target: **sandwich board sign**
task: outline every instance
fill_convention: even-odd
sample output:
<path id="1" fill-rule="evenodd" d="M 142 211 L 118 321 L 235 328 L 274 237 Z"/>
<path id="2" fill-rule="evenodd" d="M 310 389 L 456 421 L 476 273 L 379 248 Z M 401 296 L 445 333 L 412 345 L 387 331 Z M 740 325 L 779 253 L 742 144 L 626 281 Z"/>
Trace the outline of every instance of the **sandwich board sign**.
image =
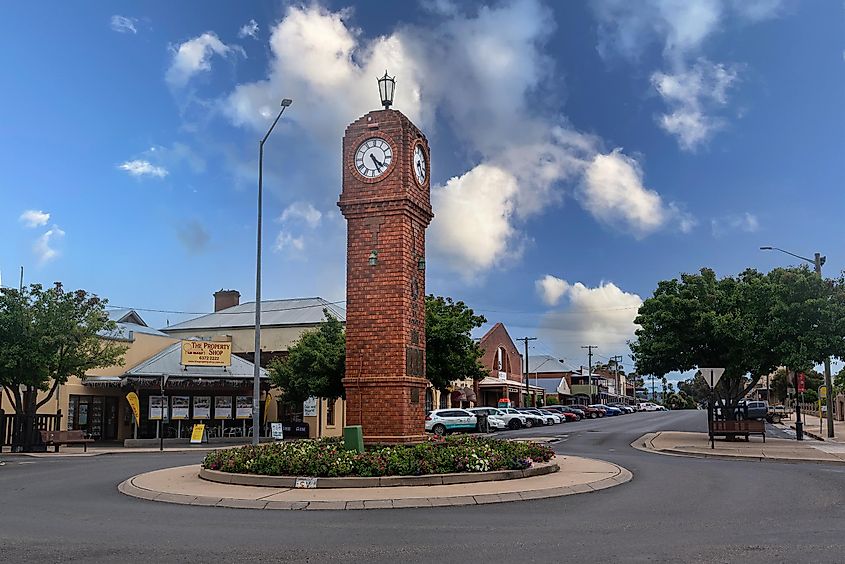
<path id="1" fill-rule="evenodd" d="M 711 389 L 715 388 L 722 376 L 725 371 L 725 368 L 705 368 L 699 367 L 699 370 L 708 385 Z"/>

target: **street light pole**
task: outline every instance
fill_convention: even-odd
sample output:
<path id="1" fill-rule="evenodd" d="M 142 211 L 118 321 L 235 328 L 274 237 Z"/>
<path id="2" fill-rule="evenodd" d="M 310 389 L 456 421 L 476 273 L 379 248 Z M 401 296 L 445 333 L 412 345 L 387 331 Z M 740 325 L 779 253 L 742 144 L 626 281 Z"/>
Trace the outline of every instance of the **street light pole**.
<path id="1" fill-rule="evenodd" d="M 824 381 L 827 391 L 826 404 L 827 434 L 828 438 L 834 438 L 834 429 L 832 403 L 830 399 L 832 394 L 832 384 L 830 362 L 829 357 L 824 359 Z M 822 267 L 826 261 L 826 257 L 821 255 L 819 252 L 814 253 L 814 259 L 807 258 L 773 246 L 762 246 L 759 250 L 775 250 L 805 261 L 814 265 L 814 269 L 819 278 L 823 278 L 822 273 Z"/>
<path id="2" fill-rule="evenodd" d="M 265 135 L 260 141 L 259 156 L 257 213 L 257 241 L 256 266 L 255 322 L 253 394 L 253 402 L 252 413 L 253 417 L 252 434 L 252 445 L 259 445 L 260 423 L 260 401 L 261 327 L 261 283 L 262 261 L 262 235 L 263 213 L 263 165 L 264 145 L 273 130 L 287 107 L 291 105 L 292 100 L 284 98 L 281 102 L 281 110 Z"/>

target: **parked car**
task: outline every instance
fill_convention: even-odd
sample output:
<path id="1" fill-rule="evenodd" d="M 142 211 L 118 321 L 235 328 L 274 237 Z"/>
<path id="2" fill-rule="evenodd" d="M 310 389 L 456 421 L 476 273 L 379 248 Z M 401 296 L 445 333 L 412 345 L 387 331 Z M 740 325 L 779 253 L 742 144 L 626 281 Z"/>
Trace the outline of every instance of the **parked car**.
<path id="1" fill-rule="evenodd" d="M 566 422 L 566 418 L 560 413 L 543 408 L 538 410 L 543 414 L 552 416 L 555 420 L 554 423 L 558 424 Z"/>
<path id="2" fill-rule="evenodd" d="M 550 406 L 547 406 L 546 409 L 560 415 L 564 416 L 566 419 L 566 421 L 578 421 L 583 418 L 583 412 L 578 413 L 576 410 L 572 410 L 566 406 L 554 405 Z"/>
<path id="3" fill-rule="evenodd" d="M 634 408 L 625 404 L 619 403 L 613 403 L 608 405 L 617 408 L 623 411 L 623 413 L 634 413 Z"/>
<path id="4" fill-rule="evenodd" d="M 590 406 L 600 408 L 605 410 L 607 416 L 615 416 L 624 414 L 622 410 L 605 404 L 594 404 Z"/>
<path id="5" fill-rule="evenodd" d="M 751 400 L 740 400 L 738 403 L 739 411 L 739 415 L 744 418 L 757 420 L 766 418 L 769 409 L 767 401 Z"/>
<path id="6" fill-rule="evenodd" d="M 548 415 L 543 414 L 539 409 L 533 408 L 523 408 L 518 411 L 528 414 L 532 415 L 539 419 L 540 423 L 537 424 L 552 425 L 556 423 L 556 419 L 559 423 L 559 418 L 555 418 L 554 416 Z"/>
<path id="7" fill-rule="evenodd" d="M 584 412 L 585 416 L 593 419 L 597 418 L 604 417 L 606 411 L 587 405 L 578 404 L 570 406 L 567 407 L 578 409 Z"/>
<path id="8" fill-rule="evenodd" d="M 477 419 L 475 415 L 467 410 L 459 409 L 439 409 L 431 412 L 425 417 L 425 430 L 442 436 L 452 432 L 459 431 L 470 432 L 475 430 L 477 425 Z"/>
<path id="9" fill-rule="evenodd" d="M 478 407 L 466 410 L 476 414 L 480 414 L 487 415 L 489 421 L 491 421 L 491 427 L 498 429 L 503 429 L 507 428 L 514 429 L 518 429 L 524 426 L 523 421 L 518 415 L 508 414 L 499 409 L 490 407 Z"/>
<path id="10" fill-rule="evenodd" d="M 575 415 L 577 419 L 575 420 L 580 420 L 587 417 L 587 413 L 579 406 L 575 406 L 569 405 L 571 406 L 561 406 L 562 410 L 566 412 L 571 413 Z"/>
<path id="11" fill-rule="evenodd" d="M 637 405 L 637 411 L 644 411 L 649 412 L 654 411 L 658 411 L 660 406 L 657 405 L 651 402 L 642 402 Z"/>
<path id="12" fill-rule="evenodd" d="M 536 416 L 526 414 L 519 411 L 515 408 L 498 408 L 498 410 L 504 414 L 513 416 L 520 422 L 518 427 L 513 420 L 509 421 L 509 428 L 514 429 L 523 428 L 521 427 L 529 428 L 538 422 Z"/>

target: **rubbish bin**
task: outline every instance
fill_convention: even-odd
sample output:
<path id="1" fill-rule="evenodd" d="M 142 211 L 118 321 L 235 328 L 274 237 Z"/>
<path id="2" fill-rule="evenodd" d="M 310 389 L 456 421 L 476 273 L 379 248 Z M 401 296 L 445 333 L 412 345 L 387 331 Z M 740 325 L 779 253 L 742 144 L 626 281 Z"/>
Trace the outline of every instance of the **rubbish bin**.
<path id="1" fill-rule="evenodd" d="M 488 415 L 479 413 L 476 413 L 476 417 L 477 421 L 476 430 L 481 433 L 490 433 L 490 427 L 488 419 Z"/>

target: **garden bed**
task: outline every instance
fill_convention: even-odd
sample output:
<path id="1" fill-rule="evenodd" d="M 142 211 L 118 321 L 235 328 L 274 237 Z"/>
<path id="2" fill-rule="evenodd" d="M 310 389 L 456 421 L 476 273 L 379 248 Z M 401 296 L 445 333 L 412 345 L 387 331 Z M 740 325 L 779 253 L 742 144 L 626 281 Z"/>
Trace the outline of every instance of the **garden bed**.
<path id="1" fill-rule="evenodd" d="M 528 442 L 514 442 L 498 439 L 467 436 L 452 436 L 444 439 L 433 439 L 419 444 L 371 447 L 362 453 L 344 450 L 342 443 L 339 439 L 302 440 L 213 451 L 208 453 L 202 463 L 203 470 L 219 473 L 292 477 L 303 476 L 319 478 L 377 478 L 395 476 L 428 476 L 505 471 L 523 471 L 531 468 L 537 463 L 549 462 L 555 453 L 546 446 Z"/>

